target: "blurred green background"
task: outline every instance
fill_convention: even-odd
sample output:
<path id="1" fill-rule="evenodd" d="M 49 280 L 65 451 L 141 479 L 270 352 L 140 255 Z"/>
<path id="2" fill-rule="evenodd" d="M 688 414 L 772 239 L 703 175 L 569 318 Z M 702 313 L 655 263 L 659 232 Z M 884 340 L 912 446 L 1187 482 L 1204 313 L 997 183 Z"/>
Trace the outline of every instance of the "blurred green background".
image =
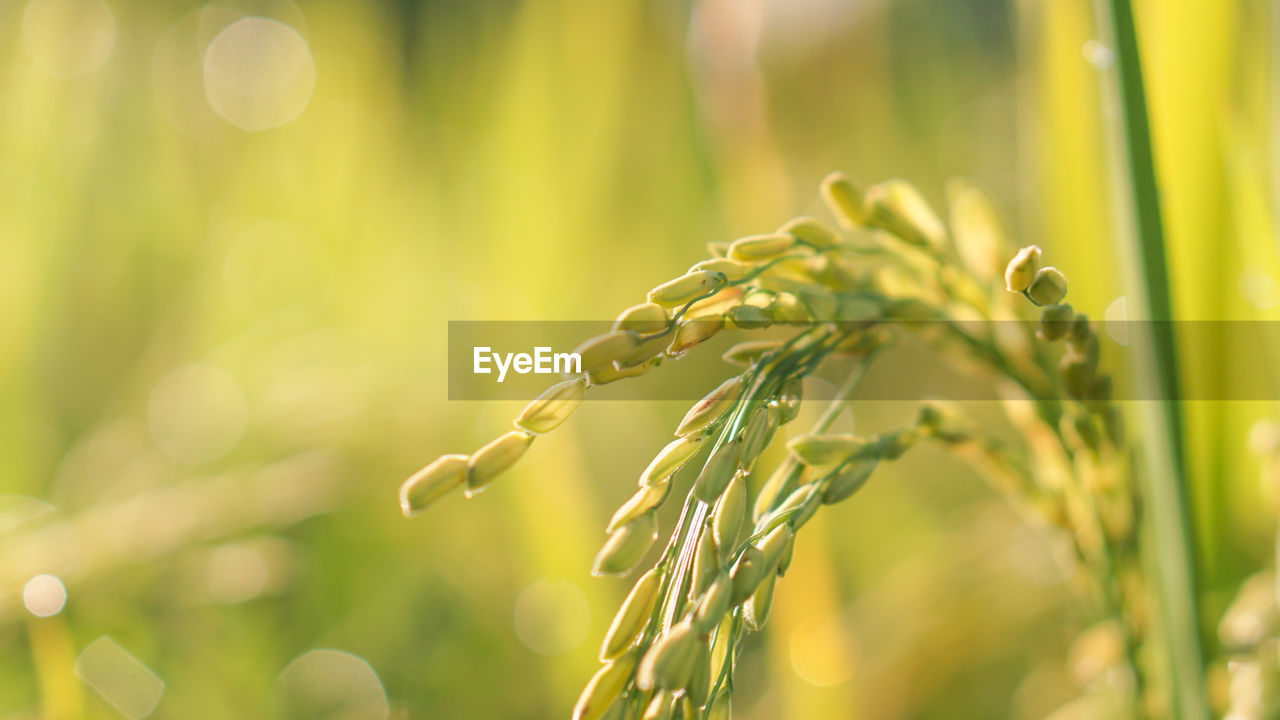
<path id="1" fill-rule="evenodd" d="M 233 717 L 566 718 L 627 583 L 588 577 L 605 522 L 685 409 L 674 403 L 590 403 L 480 499 L 450 498 L 413 523 L 398 514 L 399 481 L 442 451 L 469 451 L 506 427 L 519 404 L 447 402 L 444 345 L 447 320 L 606 320 L 705 254 L 704 243 L 771 229 L 795 214 L 820 212 L 816 183 L 833 168 L 867 181 L 906 176 L 941 206 L 947 177 L 969 176 L 993 192 L 1016 242 L 1039 242 L 1071 278 L 1073 305 L 1101 319 L 1124 293 L 1114 240 L 1104 84 L 1111 50 L 1096 41 L 1090 3 L 1058 0 L 493 0 L 380 3 L 341 1 L 191 3 L 132 0 L 0 0 L 0 718 Z M 1076 694 L 1067 648 L 1087 619 L 1060 567 L 1064 544 L 1025 525 L 977 479 L 943 454 L 924 449 L 884 472 L 856 500 L 819 517 L 805 533 L 766 632 L 751 638 L 736 687 L 736 718 L 1039 718 Z M 1179 316 L 1188 319 L 1275 319 L 1280 296 L 1272 194 L 1275 40 L 1266 2 L 1145 1 L 1138 4 Z M 1205 598 L 1216 613 L 1242 576 L 1270 556 L 1270 515 L 1244 441 L 1253 420 L 1275 413 L 1272 385 L 1253 403 L 1187 403 Z M 1212 388 L 1237 353 L 1273 350 L 1224 346 L 1214 362 L 1188 368 L 1188 382 Z M 866 409 L 868 424 L 910 412 L 888 402 Z"/>

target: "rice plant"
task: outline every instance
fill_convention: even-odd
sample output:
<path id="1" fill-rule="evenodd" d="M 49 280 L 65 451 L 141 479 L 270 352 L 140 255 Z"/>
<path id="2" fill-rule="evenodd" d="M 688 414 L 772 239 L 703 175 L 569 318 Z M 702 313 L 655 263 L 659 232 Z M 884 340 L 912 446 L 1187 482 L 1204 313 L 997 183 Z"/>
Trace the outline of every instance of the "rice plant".
<path id="1" fill-rule="evenodd" d="M 723 355 L 740 369 L 694 404 L 674 431 L 674 437 L 639 474 L 638 487 L 611 518 L 592 573 L 603 576 L 639 575 L 601 643 L 599 671 L 588 681 L 571 716 L 577 720 L 601 718 L 725 718 L 731 711 L 735 666 L 745 635 L 765 627 L 775 592 L 807 522 L 822 508 L 847 501 L 874 476 L 878 465 L 896 460 L 921 442 L 935 442 L 978 470 L 996 490 L 1043 527 L 1060 528 L 1070 537 L 1079 569 L 1081 598 L 1097 622 L 1076 644 L 1095 670 L 1086 702 L 1130 718 L 1161 716 L 1146 655 L 1151 652 L 1136 495 L 1121 414 L 1112 401 L 1112 378 L 1101 369 L 1100 342 L 1088 317 L 1064 303 L 1069 281 L 1034 245 L 1016 249 L 1007 242 L 991 203 L 977 187 L 958 181 L 949 188 L 949 222 L 945 223 L 911 184 L 895 179 L 862 189 L 842 172 L 826 177 L 820 191 L 841 231 L 810 217 L 797 218 L 768 233 L 708 246 L 712 256 L 648 293 L 647 301 L 621 312 L 612 330 L 581 344 L 582 374 L 564 379 L 528 405 L 508 432 L 469 455 L 443 455 L 406 481 L 399 492 L 403 513 L 412 517 L 452 490 L 474 495 L 518 461 L 534 440 L 565 422 L 593 387 L 658 370 L 727 328 L 749 333 L 773 327 L 770 337 L 739 342 Z M 976 365 L 995 385 L 1020 441 L 1002 443 L 951 402 L 924 401 L 910 423 L 876 434 L 833 434 L 832 424 L 883 349 L 910 334 L 926 339 L 944 357 Z M 841 368 L 846 380 L 814 426 L 791 432 L 803 398 L 802 381 L 823 369 Z M 641 569 L 662 536 L 656 511 L 674 497 L 682 507 L 654 562 Z M 764 479 L 754 477 L 760 456 L 775 443 L 785 443 L 788 457 Z"/>

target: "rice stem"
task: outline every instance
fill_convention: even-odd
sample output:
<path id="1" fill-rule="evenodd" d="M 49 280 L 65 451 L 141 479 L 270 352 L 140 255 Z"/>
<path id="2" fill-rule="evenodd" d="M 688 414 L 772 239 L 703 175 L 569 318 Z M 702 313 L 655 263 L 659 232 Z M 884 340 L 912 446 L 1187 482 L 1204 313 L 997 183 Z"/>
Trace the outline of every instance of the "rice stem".
<path id="1" fill-rule="evenodd" d="M 1149 510 L 1149 534 L 1155 545 L 1155 570 L 1169 666 L 1168 699 L 1173 718 L 1209 718 L 1198 605 L 1197 562 L 1189 511 L 1175 338 L 1164 235 L 1142 70 L 1133 10 L 1130 0 L 1106 0 L 1101 19 L 1108 24 L 1115 51 L 1119 125 L 1115 132 L 1126 185 L 1120 189 L 1132 211 L 1133 233 L 1124 232 L 1135 293 L 1128 300 L 1143 321 L 1131 335 L 1137 365 L 1136 379 L 1145 384 L 1143 396 L 1153 401 L 1140 403 L 1147 429 L 1145 447 L 1147 469 L 1141 475 Z"/>

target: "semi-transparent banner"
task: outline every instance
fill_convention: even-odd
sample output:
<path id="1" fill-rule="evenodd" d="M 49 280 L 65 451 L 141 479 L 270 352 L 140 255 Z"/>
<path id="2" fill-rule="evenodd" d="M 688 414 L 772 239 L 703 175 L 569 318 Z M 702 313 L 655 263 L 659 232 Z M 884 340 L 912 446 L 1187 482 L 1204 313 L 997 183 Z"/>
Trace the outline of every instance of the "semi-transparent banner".
<path id="1" fill-rule="evenodd" d="M 592 400 L 697 400 L 734 372 L 735 365 L 723 356 L 741 343 L 771 340 L 785 341 L 802 333 L 848 332 L 851 337 L 873 333 L 885 341 L 855 397 L 862 400 L 914 400 L 928 398 L 991 400 L 1009 395 L 990 368 L 998 362 L 1026 379 L 1032 391 L 1046 391 L 1056 379 L 1067 348 L 1063 339 L 1049 341 L 1035 337 L 1040 322 L 989 322 L 896 321 L 876 323 L 873 327 L 827 323 L 791 323 L 759 330 L 717 329 L 712 337 L 673 357 L 667 354 L 673 335 L 653 340 L 647 369 L 619 372 L 616 365 L 591 375 L 601 384 L 586 396 Z M 528 400 L 539 396 L 550 384 L 588 369 L 574 363 L 584 342 L 614 329 L 611 321 L 450 321 L 448 329 L 449 400 Z M 1265 358 L 1280 356 L 1280 323 L 1256 321 L 1182 321 L 1170 323 L 1178 340 L 1182 400 L 1278 400 L 1279 372 Z M 1141 337 L 1152 330 L 1152 322 L 1096 322 L 1098 374 L 1111 375 L 1114 400 L 1151 400 L 1150 382 L 1135 382 L 1151 370 L 1140 359 Z M 858 356 L 856 352 L 830 354 L 814 375 L 836 385 Z M 820 399 L 822 383 L 816 383 L 808 398 Z"/>

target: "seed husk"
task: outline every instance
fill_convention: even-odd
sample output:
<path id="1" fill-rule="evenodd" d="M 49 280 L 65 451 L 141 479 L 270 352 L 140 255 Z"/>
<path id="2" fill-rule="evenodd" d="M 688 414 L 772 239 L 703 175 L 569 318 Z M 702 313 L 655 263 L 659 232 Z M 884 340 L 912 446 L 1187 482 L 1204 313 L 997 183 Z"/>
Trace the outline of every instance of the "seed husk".
<path id="1" fill-rule="evenodd" d="M 770 569 L 775 569 L 793 540 L 794 534 L 789 524 L 783 523 L 771 530 L 757 545 L 762 554 L 764 565 Z"/>
<path id="2" fill-rule="evenodd" d="M 706 436 L 701 434 L 689 434 L 678 438 L 665 446 L 650 463 L 642 473 L 639 480 L 639 486 L 644 487 L 666 481 L 673 475 L 699 451 L 702 442 Z"/>
<path id="3" fill-rule="evenodd" d="M 676 701 L 670 692 L 664 690 L 655 693 L 646 707 L 641 720 L 672 720 Z"/>
<path id="4" fill-rule="evenodd" d="M 704 466 L 693 487 L 693 496 L 711 505 L 722 494 L 737 472 L 741 456 L 742 440 L 736 439 L 722 444 L 714 450 Z"/>
<path id="5" fill-rule="evenodd" d="M 660 285 L 648 293 L 648 301 L 668 308 L 683 305 L 700 296 L 708 294 L 718 288 L 723 282 L 723 276 L 718 273 L 702 270 L 691 272 Z"/>
<path id="6" fill-rule="evenodd" d="M 778 425 L 785 425 L 793 421 L 799 415 L 803 393 L 803 387 L 801 379 L 797 378 L 787 382 L 782 388 L 777 401 L 777 405 L 780 412 Z"/>
<path id="7" fill-rule="evenodd" d="M 778 467 L 757 493 L 756 501 L 753 506 L 753 520 L 758 521 L 769 513 L 785 487 L 793 475 L 798 476 L 803 466 L 796 465 L 792 468 L 785 464 Z"/>
<path id="8" fill-rule="evenodd" d="M 768 327 L 773 323 L 772 319 L 765 310 L 757 306 L 744 304 L 731 308 L 726 316 L 731 323 L 740 329 L 762 329 Z"/>
<path id="9" fill-rule="evenodd" d="M 736 282 L 742 279 L 752 271 L 751 266 L 738 260 L 727 258 L 714 258 L 699 262 L 691 268 L 689 272 L 702 271 L 714 272 L 723 274 L 727 282 Z"/>
<path id="10" fill-rule="evenodd" d="M 783 324 L 794 324 L 807 323 L 812 319 L 808 310 L 801 300 L 794 294 L 789 292 L 779 292 L 766 311 L 773 322 Z"/>
<path id="11" fill-rule="evenodd" d="M 735 260 L 746 262 L 759 262 L 774 259 L 796 246 L 797 238 L 789 233 L 774 233 L 776 234 L 759 235 L 744 237 L 734 241 L 730 246 L 728 253 L 728 257 Z"/>
<path id="12" fill-rule="evenodd" d="M 888 231 L 904 241 L 922 247 L 939 247 L 945 242 L 946 234 L 945 227 L 923 196 L 912 184 L 902 180 L 891 180 L 876 185 L 867 190 L 864 201 L 867 210 L 869 223 Z"/>
<path id="13" fill-rule="evenodd" d="M 722 358 L 729 363 L 744 366 L 748 366 L 754 363 L 767 353 L 783 345 L 784 340 L 759 340 L 739 343 L 731 347 L 723 354 Z"/>
<path id="14" fill-rule="evenodd" d="M 772 445 L 773 438 L 781 424 L 782 412 L 781 408 L 774 402 L 766 406 L 768 413 L 767 425 L 764 437 L 761 446 L 761 452 L 763 452 Z"/>
<path id="15" fill-rule="evenodd" d="M 730 308 L 740 304 L 745 292 L 740 288 L 731 286 L 718 292 L 713 296 L 699 300 L 688 305 L 684 314 L 684 318 L 693 318 L 717 316 L 723 316 Z"/>
<path id="16" fill-rule="evenodd" d="M 754 546 L 748 546 L 739 556 L 730 573 L 733 586 L 730 596 L 730 606 L 736 606 L 744 601 L 753 594 L 763 579 L 767 570 L 765 566 L 763 554 L 760 549 Z"/>
<path id="17" fill-rule="evenodd" d="M 695 552 L 689 596 L 692 600 L 703 595 L 714 580 L 720 569 L 718 558 L 718 550 L 710 527 L 704 526 L 700 535 Z"/>
<path id="18" fill-rule="evenodd" d="M 1098 343 L 1098 336 L 1093 333 L 1083 340 L 1068 342 L 1066 355 L 1072 356 L 1081 363 L 1088 365 L 1091 372 L 1096 372 L 1102 353 L 1102 349 Z"/>
<path id="19" fill-rule="evenodd" d="M 712 702 L 706 716 L 706 720 L 731 720 L 732 716 L 731 701 L 731 697 L 727 689 L 722 689 Z"/>
<path id="20" fill-rule="evenodd" d="M 791 234 L 799 240 L 819 249 L 830 247 L 839 243 L 840 239 L 839 235 L 824 224 L 812 217 L 799 217 L 789 221 L 779 228 L 779 232 Z"/>
<path id="21" fill-rule="evenodd" d="M 1046 267 L 1039 270 L 1026 290 L 1027 297 L 1038 306 L 1049 306 L 1059 304 L 1068 292 L 1068 280 L 1064 273 L 1054 267 Z"/>
<path id="22" fill-rule="evenodd" d="M 1088 316 L 1083 313 L 1079 313 L 1075 317 L 1068 334 L 1067 341 L 1070 346 L 1077 348 L 1087 343 L 1092 339 L 1094 339 Z"/>
<path id="23" fill-rule="evenodd" d="M 777 564 L 776 573 L 779 577 L 784 576 L 791 562 L 793 555 L 795 543 L 794 535 L 792 535 L 789 541 L 784 548 Z"/>
<path id="24" fill-rule="evenodd" d="M 401 485 L 399 495 L 402 513 L 407 517 L 413 517 L 444 495 L 465 482 L 469 457 L 461 454 L 448 454 L 438 458 L 414 474 Z"/>
<path id="25" fill-rule="evenodd" d="M 1090 335 L 1087 339 L 1081 342 L 1069 342 L 1068 351 L 1065 355 L 1086 365 L 1091 372 L 1097 372 L 1100 360 L 1100 345 L 1096 335 Z"/>
<path id="26" fill-rule="evenodd" d="M 702 430 L 721 418 L 735 400 L 741 388 L 742 380 L 741 376 L 736 376 L 724 382 L 692 407 L 684 417 L 678 427 L 675 434 L 680 438 Z"/>
<path id="27" fill-rule="evenodd" d="M 1035 245 L 1030 245 L 1020 249 L 1013 259 L 1006 265 L 1005 276 L 1006 289 L 1010 292 L 1023 292 L 1030 286 L 1037 272 L 1042 254 L 1041 249 Z"/>
<path id="28" fill-rule="evenodd" d="M 1114 392 L 1114 384 L 1111 375 L 1101 375 L 1096 377 L 1088 392 L 1086 399 L 1092 404 L 1091 409 L 1098 411 L 1102 410 L 1105 404 L 1111 400 Z"/>
<path id="29" fill-rule="evenodd" d="M 670 485 L 670 481 L 663 481 L 641 487 L 638 491 L 615 512 L 605 530 L 611 533 L 642 515 L 650 512 L 660 506 L 667 496 Z"/>
<path id="30" fill-rule="evenodd" d="M 1073 308 L 1067 304 L 1060 305 L 1053 305 L 1045 308 L 1041 317 L 1041 333 L 1046 340 L 1056 340 L 1065 336 L 1069 331 L 1073 318 Z"/>
<path id="31" fill-rule="evenodd" d="M 869 442 L 866 438 L 850 435 L 808 435 L 792 439 L 787 446 L 792 455 L 807 466 L 824 467 L 840 464 L 856 456 L 868 448 Z"/>
<path id="32" fill-rule="evenodd" d="M 726 256 L 730 243 L 726 241 L 713 241 L 706 243 L 705 247 L 712 258 L 722 258 Z"/>
<path id="33" fill-rule="evenodd" d="M 843 293 L 838 296 L 838 305 L 836 313 L 836 320 L 843 323 L 863 323 L 868 324 L 878 321 L 883 317 L 888 304 L 884 298 Z"/>
<path id="34" fill-rule="evenodd" d="M 897 460 L 919 440 L 920 432 L 915 428 L 907 428 L 894 432 L 881 434 L 874 436 L 874 441 L 864 456 L 876 459 Z"/>
<path id="35" fill-rule="evenodd" d="M 836 297 L 832 291 L 825 287 L 809 287 L 801 290 L 798 296 L 807 309 L 809 314 L 815 321 L 824 322 L 836 319 L 838 304 Z"/>
<path id="36" fill-rule="evenodd" d="M 818 281 L 827 287 L 844 291 L 857 289 L 863 279 L 863 271 L 857 271 L 848 263 L 842 259 L 831 255 L 822 255 L 813 258 L 807 262 L 807 271 Z"/>
<path id="37" fill-rule="evenodd" d="M 771 607 L 777 575 L 769 572 L 756 590 L 744 604 L 742 616 L 747 627 L 754 631 L 761 630 L 767 619 Z"/>
<path id="38" fill-rule="evenodd" d="M 865 226 L 868 222 L 862 193 L 849 176 L 841 172 L 833 172 L 822 181 L 820 192 L 826 204 L 841 226 L 850 229 Z"/>
<path id="39" fill-rule="evenodd" d="M 720 677 L 726 665 L 730 660 L 730 653 L 736 644 L 733 639 L 735 619 L 730 615 L 725 615 L 715 633 L 715 639 L 711 646 L 711 677 Z"/>
<path id="40" fill-rule="evenodd" d="M 698 655 L 698 645 L 700 641 L 694 632 L 690 622 L 686 620 L 671 627 L 666 634 L 659 637 L 644 655 L 639 664 L 636 676 L 636 686 L 643 691 L 659 689 L 677 692 L 684 689 L 688 682 Z"/>
<path id="41" fill-rule="evenodd" d="M 695 709 L 706 704 L 710 690 L 711 680 L 711 648 L 704 638 L 697 645 L 697 654 L 694 661 L 685 696 Z M 684 717 L 693 717 L 691 714 Z"/>
<path id="42" fill-rule="evenodd" d="M 701 636 L 706 636 L 716 628 L 730 607 L 729 601 L 732 595 L 733 581 L 727 572 L 719 572 L 704 592 L 700 594 L 697 605 L 692 613 L 692 623 L 696 632 Z"/>
<path id="43" fill-rule="evenodd" d="M 527 406 L 514 422 L 517 427 L 530 432 L 539 433 L 549 432 L 565 421 L 579 405 L 585 396 L 586 380 L 582 378 L 575 378 L 555 384 Z"/>
<path id="44" fill-rule="evenodd" d="M 631 571 L 643 558 L 657 537 L 657 525 L 655 515 L 645 514 L 613 532 L 595 558 L 592 574 L 597 576 L 616 575 L 623 575 Z"/>
<path id="45" fill-rule="evenodd" d="M 789 521 L 793 531 L 797 531 L 813 516 L 821 502 L 820 489 L 817 483 L 811 483 L 798 488 L 789 495 L 774 513 L 775 517 L 795 510 Z"/>
<path id="46" fill-rule="evenodd" d="M 655 333 L 665 330 L 670 322 L 670 317 L 666 308 L 655 303 L 647 302 L 632 306 L 620 313 L 615 322 L 613 330 L 629 331 L 641 334 Z"/>
<path id="47" fill-rule="evenodd" d="M 639 578 L 626 598 L 614 618 L 602 644 L 600 656 L 602 660 L 609 660 L 622 654 L 639 637 L 656 605 L 663 576 L 655 567 Z"/>
<path id="48" fill-rule="evenodd" d="M 684 320 L 677 327 L 673 337 L 665 351 L 668 356 L 677 356 L 709 339 L 724 328 L 725 319 L 723 315 L 711 314 Z"/>
<path id="49" fill-rule="evenodd" d="M 471 497 L 483 491 L 487 484 L 517 461 L 527 450 L 533 439 L 533 435 L 522 431 L 511 431 L 503 435 L 476 451 L 469 459 L 466 476 L 467 484 L 465 492 L 467 497 Z"/>
<path id="50" fill-rule="evenodd" d="M 771 305 L 774 300 L 776 293 L 760 287 L 752 287 L 745 292 L 741 299 L 742 303 L 766 309 Z"/>
<path id="51" fill-rule="evenodd" d="M 585 687 L 573 710 L 573 720 L 599 720 L 625 687 L 637 665 L 638 650 L 623 655 L 608 663 L 598 670 Z"/>
<path id="52" fill-rule="evenodd" d="M 962 442 L 971 438 L 973 431 L 970 420 L 955 403 L 936 400 L 930 400 L 921 406 L 916 421 L 918 428 L 928 436 L 950 443 Z"/>
<path id="53" fill-rule="evenodd" d="M 669 339 L 665 336 L 657 336 L 647 339 L 642 339 L 639 345 L 632 351 L 621 359 L 615 361 L 615 365 L 618 369 L 623 370 L 643 365 L 663 354 L 669 347 Z"/>
<path id="54" fill-rule="evenodd" d="M 863 456 L 868 458 L 892 460 L 898 459 L 908 450 L 916 444 L 921 436 L 921 431 L 913 426 L 893 432 L 879 434 L 873 437 L 873 445 Z"/>
<path id="55" fill-rule="evenodd" d="M 1094 371 L 1086 361 L 1078 356 L 1069 353 L 1064 355 L 1060 365 L 1059 372 L 1064 388 L 1073 399 L 1085 399 L 1094 384 Z"/>
<path id="56" fill-rule="evenodd" d="M 608 366 L 616 360 L 626 357 L 639 345 L 639 338 L 636 333 L 628 330 L 614 330 L 589 339 L 581 344 L 575 351 L 580 357 L 582 370 L 588 373 Z"/>
<path id="57" fill-rule="evenodd" d="M 617 361 L 603 366 L 587 373 L 587 379 L 589 386 L 599 386 L 611 383 L 626 378 L 642 375 L 650 369 L 651 363 L 642 364 L 631 367 L 619 367 Z"/>
<path id="58" fill-rule="evenodd" d="M 776 294 L 784 292 L 796 293 L 813 284 L 807 280 L 796 274 L 807 266 L 809 260 L 812 256 L 807 258 L 796 258 L 797 262 L 792 262 L 782 267 L 789 269 L 789 272 L 770 273 L 762 274 L 756 282 L 756 286 L 763 290 Z"/>
<path id="59" fill-rule="evenodd" d="M 743 446 L 741 462 L 745 469 L 749 469 L 756 459 L 765 449 L 769 430 L 771 414 L 766 408 L 757 408 L 753 413 L 742 434 Z"/>
<path id="60" fill-rule="evenodd" d="M 822 500 L 823 504 L 836 504 L 851 496 L 864 486 L 876 467 L 878 462 L 874 459 L 853 462 L 839 469 L 828 483 L 823 491 Z"/>
<path id="61" fill-rule="evenodd" d="M 599 720 L 631 720 L 631 711 L 630 702 L 624 697 L 620 697 L 617 701 L 613 702 L 605 711 Z"/>
<path id="62" fill-rule="evenodd" d="M 719 559 L 722 564 L 727 561 L 734 548 L 745 517 L 747 496 L 746 481 L 743 473 L 738 473 L 725 489 L 715 506 L 712 522 L 713 535 L 719 551 Z"/>
<path id="63" fill-rule="evenodd" d="M 942 311 L 936 306 L 918 298 L 908 297 L 891 300 L 884 308 L 884 318 L 906 322 L 922 323 L 936 320 L 942 315 Z"/>

